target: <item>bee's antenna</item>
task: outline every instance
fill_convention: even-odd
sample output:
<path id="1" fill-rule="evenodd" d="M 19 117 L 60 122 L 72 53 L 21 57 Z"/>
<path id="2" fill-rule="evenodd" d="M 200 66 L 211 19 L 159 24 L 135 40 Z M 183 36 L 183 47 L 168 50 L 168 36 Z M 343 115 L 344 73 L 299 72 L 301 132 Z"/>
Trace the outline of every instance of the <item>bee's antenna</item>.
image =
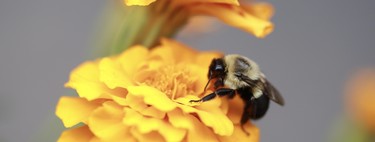
<path id="1" fill-rule="evenodd" d="M 211 75 L 206 85 L 205 86 L 204 91 L 206 91 L 206 89 L 212 78 Z"/>

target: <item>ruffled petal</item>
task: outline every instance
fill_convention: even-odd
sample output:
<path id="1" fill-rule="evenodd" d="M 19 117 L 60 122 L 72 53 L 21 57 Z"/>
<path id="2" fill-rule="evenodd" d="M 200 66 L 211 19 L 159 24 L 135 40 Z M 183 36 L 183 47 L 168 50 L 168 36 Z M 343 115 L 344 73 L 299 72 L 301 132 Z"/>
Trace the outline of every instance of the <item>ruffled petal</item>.
<path id="1" fill-rule="evenodd" d="M 195 65 L 189 65 L 190 71 L 190 77 L 193 81 L 194 79 L 194 86 L 190 86 L 195 89 L 193 90 L 198 93 L 199 91 L 199 93 L 204 91 L 204 88 L 208 80 L 207 78 L 207 74 L 208 66 L 207 68 L 203 68 L 199 66 Z"/>
<path id="2" fill-rule="evenodd" d="M 236 6 L 240 5 L 238 1 L 239 0 L 176 0 L 178 1 L 173 1 L 177 6 L 184 5 L 194 4 L 197 3 L 218 3 L 225 4 L 238 5 Z"/>
<path id="3" fill-rule="evenodd" d="M 168 123 L 164 120 L 150 117 L 145 117 L 143 116 L 139 113 L 131 109 L 129 109 L 125 108 L 126 115 L 123 120 L 124 124 L 137 127 L 140 133 L 149 133 L 153 131 L 155 131 L 159 133 L 164 137 L 166 141 L 181 141 L 184 137 L 186 132 L 187 131 L 179 128 L 172 127 L 172 125 Z"/>
<path id="4" fill-rule="evenodd" d="M 223 4 L 202 3 L 197 5 L 190 8 L 193 14 L 200 15 L 209 15 L 215 17 L 232 26 L 235 27 L 242 29 L 253 34 L 257 37 L 259 38 L 263 38 L 267 35 L 273 31 L 273 24 L 270 22 L 256 17 L 248 13 L 242 8 L 238 6 Z"/>
<path id="5" fill-rule="evenodd" d="M 221 109 L 215 109 L 207 107 L 202 107 L 198 110 L 203 110 L 201 111 L 197 111 L 197 113 L 202 122 L 213 129 L 216 134 L 226 136 L 231 135 L 233 132 L 233 124 L 227 116 L 223 113 Z"/>
<path id="6" fill-rule="evenodd" d="M 131 129 L 131 134 L 136 138 L 138 142 L 165 142 L 165 140 L 160 134 L 155 131 L 148 133 L 142 133 L 138 131 L 135 129 Z"/>
<path id="7" fill-rule="evenodd" d="M 147 63 L 149 64 L 146 65 L 148 69 L 154 69 L 159 66 L 161 65 L 168 64 L 175 64 L 176 62 L 175 60 L 171 60 L 169 59 L 174 58 L 173 52 L 170 50 L 172 47 L 171 48 L 163 46 L 160 46 L 156 47 L 150 52 L 149 59 L 152 61 Z"/>
<path id="8" fill-rule="evenodd" d="M 187 141 L 190 142 L 217 142 L 218 140 L 218 139 L 211 130 L 196 118 L 190 115 L 187 115 L 187 117 L 190 121 L 191 125 L 194 126 L 193 129 L 189 130 L 188 136 L 187 137 Z"/>
<path id="9" fill-rule="evenodd" d="M 175 41 L 167 39 L 166 40 L 165 38 L 161 40 L 161 46 L 157 47 L 156 48 L 152 50 L 150 57 L 156 56 L 159 57 L 168 64 L 181 63 L 190 63 L 194 61 L 194 57 L 196 56 L 198 52 L 192 48 L 188 47 L 187 46 Z"/>
<path id="10" fill-rule="evenodd" d="M 105 102 L 102 107 L 99 108 L 95 110 L 89 118 L 89 122 L 90 130 L 99 138 L 105 140 L 114 140 L 118 138 L 123 138 L 124 136 L 123 135 L 129 134 L 128 129 L 124 124 L 123 126 L 122 120 L 124 116 L 124 111 L 123 113 L 122 107 L 113 102 Z"/>
<path id="11" fill-rule="evenodd" d="M 145 61 L 148 57 L 149 51 L 146 47 L 140 46 L 135 46 L 127 49 L 126 52 L 121 53 L 118 57 L 117 57 L 113 59 L 120 63 L 121 64 L 124 74 L 130 77 L 137 72 L 140 67 L 141 67 L 141 63 Z"/>
<path id="12" fill-rule="evenodd" d="M 100 75 L 100 81 L 101 81 L 106 84 L 108 88 L 113 89 L 117 88 L 117 87 L 121 88 L 125 88 L 128 86 L 133 84 L 130 78 L 124 74 L 120 64 L 115 64 L 117 63 L 113 60 L 109 58 L 104 58 L 100 61 L 99 65 Z"/>
<path id="13" fill-rule="evenodd" d="M 138 5 L 139 6 L 145 6 L 150 4 L 156 1 L 157 0 L 124 0 L 125 4 L 128 6 Z"/>
<path id="14" fill-rule="evenodd" d="M 115 88 L 111 94 L 109 94 L 109 95 L 113 101 L 114 101 L 120 105 L 125 106 L 127 106 L 126 99 L 126 94 L 128 93 L 126 89 L 124 88 L 116 88 L 116 90 Z"/>
<path id="15" fill-rule="evenodd" d="M 233 135 L 229 136 L 223 136 L 219 137 L 220 141 L 225 142 L 259 142 L 260 133 L 258 128 L 253 125 L 249 123 L 248 123 L 244 125 L 244 129 L 248 132 L 249 132 L 249 135 L 246 134 L 242 129 L 240 125 L 235 125 L 235 126 L 234 130 Z"/>
<path id="16" fill-rule="evenodd" d="M 202 0 L 180 0 L 178 1 L 171 1 L 173 2 L 177 5 L 186 5 L 199 2 L 198 3 L 202 2 L 209 3 L 223 3 L 228 4 L 239 5 L 239 4 L 238 0 Z M 138 5 L 139 6 L 145 6 L 149 5 L 157 0 L 124 0 L 125 4 L 128 6 Z M 160 1 L 162 0 L 158 0 Z"/>
<path id="17" fill-rule="evenodd" d="M 241 4 L 241 7 L 249 13 L 254 16 L 264 20 L 270 20 L 274 14 L 274 9 L 272 5 L 268 3 L 262 2 L 258 2 L 260 3 L 245 4 Z"/>
<path id="18" fill-rule="evenodd" d="M 170 100 L 164 93 L 159 90 L 149 86 L 130 86 L 127 88 L 129 92 L 128 96 L 129 95 L 140 96 L 144 98 L 144 102 L 149 105 L 153 106 L 158 109 L 162 111 L 167 112 L 173 110 L 175 107 L 176 109 L 176 103 Z"/>
<path id="19" fill-rule="evenodd" d="M 90 131 L 87 125 L 83 126 L 64 131 L 61 135 L 57 141 L 60 142 L 87 142 L 91 140 L 94 136 L 93 135 Z"/>
<path id="20" fill-rule="evenodd" d="M 172 111 L 167 114 L 169 119 L 168 120 L 174 127 L 178 128 L 182 128 L 190 130 L 194 129 L 194 125 L 191 123 L 191 119 L 190 121 L 187 115 L 189 115 L 184 113 L 183 114 L 182 110 L 178 109 L 176 109 Z"/>
<path id="21" fill-rule="evenodd" d="M 98 139 L 100 138 L 94 137 L 88 142 L 103 142 L 105 141 Z"/>
<path id="22" fill-rule="evenodd" d="M 228 106 L 230 106 L 228 111 L 227 115 L 231 120 L 234 124 L 240 124 L 240 120 L 243 112 L 243 108 L 244 104 L 242 100 L 239 96 L 235 96 L 233 99 L 228 101 Z"/>
<path id="23" fill-rule="evenodd" d="M 65 127 L 71 127 L 81 122 L 86 122 L 86 121 L 88 117 L 96 108 L 100 106 L 100 104 L 95 103 L 87 101 L 87 100 L 82 98 L 72 97 L 62 96 L 64 97 L 61 97 L 57 105 L 56 110 L 56 114 L 62 121 Z"/>
<path id="24" fill-rule="evenodd" d="M 136 96 L 130 95 L 128 95 L 126 99 L 126 104 L 131 108 L 136 111 L 141 113 L 142 115 L 152 117 L 158 118 L 160 119 L 165 117 L 166 113 L 166 112 L 161 111 L 155 108 L 156 107 L 149 106 L 145 103 L 143 97 Z"/>
<path id="25" fill-rule="evenodd" d="M 110 91 L 104 84 L 100 82 L 99 77 L 99 72 L 98 63 L 96 62 L 84 62 L 71 72 L 69 81 L 65 84 L 65 88 L 66 87 L 72 88 L 76 90 L 80 97 L 85 98 L 89 100 L 92 100 L 105 97 L 103 92 L 107 92 Z"/>
<path id="26" fill-rule="evenodd" d="M 206 68 L 207 72 L 206 73 L 208 72 L 208 68 L 211 63 L 212 60 L 216 58 L 220 58 L 223 57 L 223 54 L 219 52 L 215 52 L 211 51 L 213 52 L 202 52 L 196 56 L 195 55 L 195 59 L 194 63 L 204 68 Z"/>
<path id="27" fill-rule="evenodd" d="M 144 104 L 143 97 L 131 95 L 128 95 L 126 98 L 125 102 L 129 105 L 129 107 L 137 111 L 141 111 L 148 107 L 148 106 L 145 102 Z"/>
<path id="28" fill-rule="evenodd" d="M 199 141 L 218 141 L 213 132 L 205 126 L 206 125 L 197 119 L 197 118 L 190 114 L 183 113 L 181 110 L 177 109 L 168 113 L 169 122 L 175 127 L 180 128 L 188 129 L 189 130 L 187 140 L 192 142 Z M 184 110 L 187 110 L 188 107 L 185 107 Z M 191 111 L 194 109 L 190 108 L 189 111 Z"/>
<path id="29" fill-rule="evenodd" d="M 182 141 L 182 140 L 185 136 L 187 132 L 187 130 L 182 129 L 173 127 L 173 126 L 165 121 L 161 121 L 163 122 L 162 125 L 158 128 L 157 128 L 159 132 L 166 140 L 167 141 L 173 142 L 176 141 Z"/>
<path id="30" fill-rule="evenodd" d="M 203 123 L 207 126 L 212 128 L 216 134 L 228 136 L 232 134 L 233 132 L 234 127 L 232 122 L 220 108 L 221 100 L 219 99 L 214 99 L 200 104 L 194 107 L 189 106 L 187 105 L 192 103 L 183 102 L 185 99 L 182 98 L 176 101 L 183 103 L 178 105 L 179 108 L 183 110 L 183 112 L 193 114 L 197 114 L 202 122 Z M 189 98 L 191 98 L 190 95 Z"/>
<path id="31" fill-rule="evenodd" d="M 145 79 L 149 78 L 157 73 L 161 67 L 161 66 L 165 66 L 166 62 L 169 62 L 166 64 L 173 64 L 173 61 L 169 60 L 164 61 L 159 57 L 155 57 L 159 59 L 154 59 L 143 64 L 139 64 L 142 66 L 139 69 L 133 76 L 136 83 L 144 82 L 145 80 Z M 167 54 L 166 56 L 168 56 Z"/>
<path id="32" fill-rule="evenodd" d="M 139 112 L 143 113 L 142 114 L 142 115 L 155 118 L 161 119 L 165 117 L 166 113 L 159 110 L 154 107 L 148 107 L 143 110 Z"/>

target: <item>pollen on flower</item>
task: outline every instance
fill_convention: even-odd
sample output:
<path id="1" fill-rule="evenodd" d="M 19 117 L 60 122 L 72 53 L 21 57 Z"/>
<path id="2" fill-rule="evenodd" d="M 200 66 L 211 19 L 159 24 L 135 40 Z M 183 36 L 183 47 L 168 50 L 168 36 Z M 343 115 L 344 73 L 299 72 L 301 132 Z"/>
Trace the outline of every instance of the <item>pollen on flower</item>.
<path id="1" fill-rule="evenodd" d="M 154 74 L 150 75 L 145 78 L 144 82 L 146 85 L 154 87 L 165 93 L 169 98 L 173 100 L 177 98 L 185 96 L 187 94 L 192 94 L 196 93 L 195 91 L 195 87 L 196 77 L 194 77 L 194 75 L 190 73 L 187 67 L 183 65 L 167 65 L 162 67 L 161 67 L 159 71 Z"/>

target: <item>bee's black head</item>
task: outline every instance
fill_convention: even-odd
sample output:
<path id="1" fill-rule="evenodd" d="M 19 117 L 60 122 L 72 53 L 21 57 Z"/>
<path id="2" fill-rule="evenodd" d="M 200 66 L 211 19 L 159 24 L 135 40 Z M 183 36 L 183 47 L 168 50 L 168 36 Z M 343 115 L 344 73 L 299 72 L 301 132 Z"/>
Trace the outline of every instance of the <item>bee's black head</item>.
<path id="1" fill-rule="evenodd" d="M 218 78 L 218 77 L 223 78 L 225 75 L 225 64 L 223 59 L 221 58 L 217 59 L 213 59 L 209 67 L 208 77 L 209 79 Z"/>

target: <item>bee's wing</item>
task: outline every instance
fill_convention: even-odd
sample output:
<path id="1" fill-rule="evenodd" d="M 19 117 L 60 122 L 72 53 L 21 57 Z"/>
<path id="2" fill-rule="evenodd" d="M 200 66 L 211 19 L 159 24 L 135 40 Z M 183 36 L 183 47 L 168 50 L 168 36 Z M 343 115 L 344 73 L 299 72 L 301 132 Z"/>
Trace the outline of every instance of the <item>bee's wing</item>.
<path id="1" fill-rule="evenodd" d="M 278 104 L 283 106 L 284 104 L 284 100 L 280 93 L 279 92 L 269 81 L 265 79 L 264 88 L 263 93 L 269 97 L 269 99 L 270 99 Z M 238 77 L 243 81 L 250 85 L 251 86 L 255 86 L 257 85 L 256 81 L 255 81 L 251 79 L 247 76 L 241 75 L 236 76 Z"/>
<path id="2" fill-rule="evenodd" d="M 266 80 L 265 85 L 265 90 L 264 90 L 265 92 L 264 93 L 273 101 L 282 106 L 284 105 L 284 100 L 280 93 L 279 92 L 270 82 Z"/>

